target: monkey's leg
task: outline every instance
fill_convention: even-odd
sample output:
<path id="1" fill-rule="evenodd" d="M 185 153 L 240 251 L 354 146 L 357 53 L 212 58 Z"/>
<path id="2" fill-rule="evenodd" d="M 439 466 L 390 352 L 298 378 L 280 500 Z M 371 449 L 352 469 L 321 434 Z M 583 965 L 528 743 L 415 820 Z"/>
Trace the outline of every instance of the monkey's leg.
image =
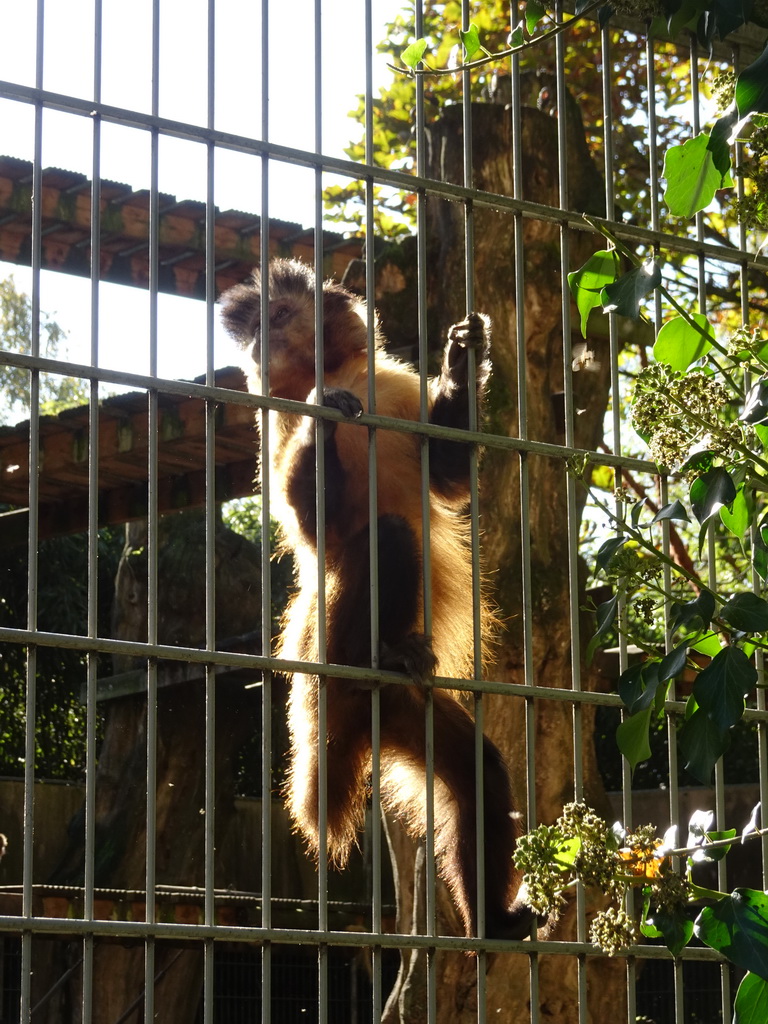
<path id="1" fill-rule="evenodd" d="M 463 919 L 467 935 L 475 935 L 477 924 L 477 882 L 474 723 L 468 712 L 452 697 L 438 690 L 433 693 L 434 719 L 434 773 L 440 784 L 435 790 L 435 843 L 440 872 L 450 889 Z M 510 892 L 513 874 L 512 855 L 515 844 L 515 825 L 511 816 L 513 809 L 507 771 L 500 753 L 488 738 L 483 739 L 483 787 L 486 932 L 488 937 L 523 938 L 529 934 L 532 918 L 530 907 L 514 904 Z M 405 695 L 382 692 L 382 747 L 422 775 L 425 768 L 425 746 L 423 700 L 411 690 Z M 393 803 L 398 804 L 398 795 L 393 793 Z"/>
<path id="2" fill-rule="evenodd" d="M 465 320 L 451 327 L 445 348 L 440 376 L 433 386 L 433 404 L 429 419 L 433 424 L 462 429 L 469 428 L 470 385 L 469 376 L 469 350 L 476 352 L 476 394 L 478 411 L 482 409 L 484 391 L 489 369 L 487 358 L 490 342 L 489 323 L 477 313 L 469 313 Z M 430 474 L 435 485 L 442 492 L 452 496 L 459 490 L 468 486 L 470 446 L 464 442 L 430 437 Z"/>

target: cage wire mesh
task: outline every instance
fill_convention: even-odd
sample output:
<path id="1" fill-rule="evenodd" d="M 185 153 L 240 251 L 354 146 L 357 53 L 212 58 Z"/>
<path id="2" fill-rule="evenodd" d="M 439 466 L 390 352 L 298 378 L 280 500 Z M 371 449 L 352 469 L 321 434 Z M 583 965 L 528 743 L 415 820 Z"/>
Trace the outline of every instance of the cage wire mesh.
<path id="1" fill-rule="evenodd" d="M 3 660 L 24 673 L 4 740 L 18 747 L 16 778 L 2 783 L 8 851 L 2 870 L 2 1020 L 113 1021 L 602 1020 L 610 998 L 615 1019 L 706 1023 L 731 1019 L 732 971 L 709 948 L 688 946 L 675 958 L 647 939 L 610 961 L 589 941 L 587 896 L 579 887 L 564 930 L 518 942 L 487 938 L 481 900 L 475 938 L 463 939 L 442 892 L 435 855 L 433 689 L 425 688 L 427 838 L 415 847 L 394 824 L 381 828 L 381 687 L 409 685 L 381 669 L 378 643 L 377 473 L 383 436 L 396 431 L 415 433 L 421 452 L 424 631 L 432 613 L 429 498 L 428 376 L 448 325 L 474 308 L 494 315 L 489 414 L 454 435 L 473 443 L 469 494 L 474 674 L 458 682 L 473 710 L 476 766 L 490 734 L 511 764 L 516 801 L 527 827 L 553 819 L 552 808 L 583 799 L 626 824 L 685 825 L 692 808 L 712 805 L 720 829 L 757 800 L 767 778 L 763 690 L 746 713 L 753 779 L 718 762 L 713 790 L 691 796 L 679 767 L 675 732 L 686 692 L 675 682 L 668 696 L 668 735 L 654 735 L 654 762 L 633 775 L 612 739 L 622 711 L 615 683 L 630 656 L 622 639 L 602 682 L 585 659 L 583 567 L 609 529 L 568 468 L 576 458 L 645 487 L 662 506 L 670 496 L 625 423 L 626 339 L 613 315 L 581 350 L 567 275 L 603 244 L 597 223 L 631 247 L 672 253 L 705 314 L 708 276 L 729 281 L 749 324 L 749 274 L 757 264 L 745 232 L 723 244 L 701 213 L 691 226 L 667 217 L 659 202 L 658 121 L 676 115 L 659 102 L 654 70 L 660 53 L 679 62 L 680 99 L 699 130 L 699 79 L 708 60 L 692 43 L 656 42 L 635 22 L 583 22 L 603 88 L 588 118 L 582 111 L 578 43 L 560 32 L 539 69 L 517 53 L 479 77 L 452 75 L 453 103 L 440 107 L 434 81 L 418 76 L 411 108 L 377 95 L 383 72 L 375 51 L 398 5 L 262 4 L 246 11 L 218 0 L 181 5 L 159 0 L 116 10 L 95 0 L 66 7 L 40 0 L 11 19 L 0 92 L 10 151 L 0 157 L 2 259 L 29 269 L 29 348 L 0 351 L 1 366 L 26 373 L 28 423 L 2 429 L 3 545 L 24 585 L 4 598 Z M 285 665 L 276 652 L 276 609 L 290 585 L 270 520 L 276 482 L 264 471 L 258 508 L 236 513 L 258 543 L 240 547 L 221 521 L 220 502 L 248 495 L 255 472 L 255 412 L 296 408 L 267 393 L 248 394 L 227 371 L 215 304 L 222 290 L 278 255 L 299 256 L 315 267 L 317 285 L 331 275 L 368 296 L 368 347 L 372 368 L 376 303 L 391 344 L 420 368 L 421 422 L 407 423 L 377 414 L 375 387 L 357 430 L 366 432 L 371 533 L 371 666 L 334 668 L 334 676 L 370 686 L 372 748 L 369 811 L 359 854 L 340 876 L 320 856 L 315 873 L 283 810 Z M 51 686 L 61 687 L 65 662 L 81 675 L 82 693 L 66 714 L 80 745 L 72 773 L 46 784 Z M 77 357 L 44 347 L 56 278 L 66 280 L 79 304 Z M 350 160 L 337 139 L 338 64 L 349 64 L 346 106 L 360 93 L 363 142 Z M 479 593 L 488 586 L 506 616 L 500 657 L 483 664 Z M 362 202 L 358 232 L 327 221 L 324 196 L 351 185 Z M 644 184 L 626 211 L 615 200 L 628 169 L 615 153 L 629 142 Z M 318 567 L 319 733 L 325 733 L 324 572 Z M 80 382 L 80 405 L 52 417 L 45 396 L 66 377 Z M 419 4 L 390 35 L 405 42 L 436 32 Z M 478 890 L 485 888 L 482 768 L 476 767 Z M 328 828 L 326 745 L 319 748 L 319 845 Z M 389 136 L 378 120 L 387 102 L 402 108 L 402 138 Z M 671 313 L 658 289 L 651 300 L 650 331 Z M 717 58 L 743 65 L 752 42 L 739 40 Z M 631 78 L 646 107 L 629 111 L 619 88 Z M 84 538 L 69 564 L 55 543 L 71 533 Z M 323 566 L 325 503 L 318 502 L 318 566 Z M 408 144 L 412 162 L 388 163 L 389 148 Z M 301 413 L 322 425 L 328 411 L 311 402 Z M 567 753 L 567 778 L 551 767 L 558 746 Z M 731 886 L 725 859 L 717 867 L 717 888 Z M 322 354 L 324 317 L 316 305 L 316 333 Z M 319 494 L 328 471 L 318 444 Z M 464 27 L 483 9 L 463 5 Z"/>

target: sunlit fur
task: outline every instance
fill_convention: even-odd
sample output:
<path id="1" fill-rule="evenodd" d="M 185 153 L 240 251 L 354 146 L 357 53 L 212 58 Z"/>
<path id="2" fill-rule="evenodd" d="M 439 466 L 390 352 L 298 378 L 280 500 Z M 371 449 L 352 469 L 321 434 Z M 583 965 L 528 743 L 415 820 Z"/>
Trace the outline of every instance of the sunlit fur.
<path id="1" fill-rule="evenodd" d="M 317 622 L 318 576 L 314 512 L 314 418 L 272 410 L 261 430 L 268 438 L 271 508 L 296 563 L 297 587 L 286 614 L 278 653 L 283 659 L 371 666 L 368 583 L 369 489 L 369 432 L 352 421 L 335 426 L 326 462 L 338 455 L 341 470 L 327 473 L 325 551 L 326 651 L 319 650 Z M 469 935 L 476 927 L 476 874 L 474 724 L 455 693 L 437 688 L 434 692 L 435 842 L 441 873 L 453 895 Z M 468 482 L 461 474 L 432 479 L 429 506 L 431 641 L 438 676 L 474 677 L 473 587 L 467 514 Z M 364 823 L 371 758 L 370 684 L 327 676 L 327 855 L 342 867 Z M 269 395 L 315 402 L 315 272 L 297 261 L 278 260 L 269 267 Z M 377 494 L 381 572 L 388 572 L 387 529 L 396 535 L 404 520 L 406 541 L 413 540 L 415 575 L 403 599 L 413 605 L 413 616 L 392 647 L 425 632 L 421 574 L 422 561 L 421 442 L 418 434 L 381 429 L 376 431 Z M 381 687 L 381 752 L 383 801 L 419 835 L 425 831 L 425 695 L 419 684 Z M 496 749 L 486 738 L 484 754 L 488 931 L 517 937 L 527 933 L 529 916 L 507 912 L 512 901 L 510 860 L 515 835 L 506 767 Z M 298 673 L 292 675 L 289 711 L 291 754 L 287 798 L 293 821 L 318 855 L 318 676 Z M 364 302 L 334 283 L 323 285 L 324 386 L 353 393 L 367 412 L 369 374 L 367 312 Z M 261 274 L 255 270 L 252 279 L 223 296 L 223 319 L 229 331 L 244 347 L 250 390 L 261 392 Z M 415 369 L 384 352 L 378 326 L 375 333 L 375 413 L 413 422 L 420 419 L 420 381 Z M 449 340 L 441 376 L 429 382 L 430 412 L 439 395 L 450 405 L 454 384 L 448 363 Z M 475 319 L 486 336 L 478 355 L 478 390 L 481 396 L 488 367 L 484 359 L 489 323 Z M 492 616 L 481 599 L 481 650 L 487 642 Z M 381 599 L 380 624 L 393 613 Z"/>

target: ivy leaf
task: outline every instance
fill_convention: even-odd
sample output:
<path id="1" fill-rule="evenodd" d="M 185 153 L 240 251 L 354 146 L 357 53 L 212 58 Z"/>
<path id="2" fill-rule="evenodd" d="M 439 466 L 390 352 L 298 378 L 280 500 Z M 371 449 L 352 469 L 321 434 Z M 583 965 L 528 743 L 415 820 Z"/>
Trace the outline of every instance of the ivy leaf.
<path id="1" fill-rule="evenodd" d="M 639 662 L 628 667 L 621 675 L 618 682 L 618 692 L 622 701 L 631 713 L 634 704 L 641 697 L 644 687 L 643 675 L 648 663 Z"/>
<path id="2" fill-rule="evenodd" d="M 743 979 L 737 991 L 734 1006 L 733 1024 L 763 1024 L 768 1018 L 768 982 L 754 973 L 748 972 Z"/>
<path id="3" fill-rule="evenodd" d="M 596 610 L 596 631 L 590 640 L 586 653 L 586 658 L 587 664 L 590 664 L 595 651 L 614 623 L 620 594 L 616 594 L 607 601 L 599 605 Z"/>
<path id="4" fill-rule="evenodd" d="M 408 67 L 415 69 L 422 59 L 428 44 L 426 39 L 420 38 L 415 41 L 411 44 L 402 52 L 401 57 L 402 62 Z"/>
<path id="5" fill-rule="evenodd" d="M 592 309 L 602 306 L 600 295 L 605 286 L 615 281 L 619 268 L 618 256 L 614 250 L 601 250 L 594 253 L 583 267 L 568 275 L 569 286 L 580 313 L 582 337 L 586 337 L 587 322 Z"/>
<path id="6" fill-rule="evenodd" d="M 610 538 L 601 545 L 596 557 L 596 571 L 605 570 L 608 566 L 615 553 L 627 542 L 628 538 L 625 536 Z"/>
<path id="7" fill-rule="evenodd" d="M 757 59 L 740 73 L 736 82 L 735 98 L 740 118 L 753 113 L 763 113 L 768 112 L 768 47 L 761 54 Z"/>
<path id="8" fill-rule="evenodd" d="M 741 541 L 746 535 L 750 520 L 749 507 L 743 484 L 738 489 L 730 511 L 725 505 L 720 510 L 720 519 L 729 531 Z"/>
<path id="9" fill-rule="evenodd" d="M 526 28 L 529 35 L 532 34 L 536 26 L 546 14 L 546 8 L 537 0 L 527 0 L 525 11 Z"/>
<path id="10" fill-rule="evenodd" d="M 730 845 L 726 846 L 713 847 L 703 844 L 697 852 L 697 860 L 700 862 L 716 862 L 723 859 L 732 847 Z M 722 840 L 735 838 L 737 833 L 736 828 L 724 831 L 711 831 L 707 832 L 707 838 L 714 843 Z"/>
<path id="11" fill-rule="evenodd" d="M 715 905 L 702 909 L 694 924 L 694 932 L 700 940 L 723 955 L 735 965 L 753 973 L 765 981 L 768 980 L 768 896 L 760 891 L 738 887 L 731 894 L 718 901 Z"/>
<path id="12" fill-rule="evenodd" d="M 518 48 L 523 46 L 525 41 L 524 38 L 524 31 L 522 22 L 517 25 L 517 26 L 510 34 L 508 42 L 510 48 Z"/>
<path id="13" fill-rule="evenodd" d="M 662 680 L 660 672 L 660 662 L 647 662 L 642 665 L 642 670 L 638 676 L 630 678 L 625 672 L 620 678 L 619 693 L 623 701 L 627 706 L 630 715 L 634 716 L 638 713 L 649 708 L 655 703 L 660 686 L 669 676 Z M 663 687 L 664 696 L 668 687 Z"/>
<path id="14" fill-rule="evenodd" d="M 678 316 L 667 321 L 660 330 L 653 348 L 653 353 L 655 361 L 669 364 L 673 370 L 684 372 L 691 364 L 705 355 L 711 347 L 711 342 L 684 317 Z M 713 330 L 704 314 L 693 314 L 692 318 L 709 337 L 714 337 Z"/>
<path id="15" fill-rule="evenodd" d="M 727 749 L 730 744 L 730 732 L 721 730 L 709 715 L 698 707 L 684 723 L 678 734 L 678 742 L 686 760 L 685 768 L 703 785 L 711 784 L 714 765 Z"/>
<path id="16" fill-rule="evenodd" d="M 720 730 L 724 732 L 739 721 L 743 715 L 746 695 L 753 689 L 757 680 L 757 672 L 743 651 L 737 647 L 730 645 L 721 650 L 705 669 L 700 672 L 693 686 L 693 695 L 700 709 L 710 716 Z"/>
<path id="17" fill-rule="evenodd" d="M 746 396 L 743 410 L 739 418 L 743 422 L 755 425 L 765 423 L 768 419 L 768 377 L 761 377 L 750 389 Z"/>
<path id="18" fill-rule="evenodd" d="M 675 678 L 686 668 L 688 649 L 688 645 L 686 641 L 663 657 L 659 664 L 659 677 L 660 681 L 670 680 Z"/>
<path id="19" fill-rule="evenodd" d="M 750 591 L 734 595 L 722 608 L 721 614 L 735 629 L 745 632 L 759 633 L 768 630 L 768 602 Z"/>
<path id="20" fill-rule="evenodd" d="M 604 287 L 601 296 L 604 312 L 608 313 L 612 312 L 637 320 L 640 315 L 640 303 L 641 299 L 661 283 L 661 273 L 655 261 L 650 259 L 622 276 L 613 283 Z"/>
<path id="21" fill-rule="evenodd" d="M 648 759 L 651 755 L 649 740 L 649 728 L 652 709 L 649 707 L 633 715 L 629 715 L 621 722 L 616 731 L 616 739 L 618 747 L 633 771 L 638 764 Z"/>
<path id="22" fill-rule="evenodd" d="M 698 597 L 682 604 L 673 603 L 670 610 L 670 627 L 673 632 L 681 628 L 688 628 L 707 629 L 715 611 L 715 598 L 709 590 L 702 590 Z"/>
<path id="23" fill-rule="evenodd" d="M 466 61 L 470 61 L 481 47 L 478 27 L 472 22 L 468 30 L 460 30 L 459 35 L 464 48 Z"/>
<path id="24" fill-rule="evenodd" d="M 717 467 L 696 478 L 690 489 L 691 505 L 692 511 L 701 525 L 705 523 L 724 506 L 730 506 L 736 496 L 736 488 L 730 475 L 723 467 Z"/>
<path id="25" fill-rule="evenodd" d="M 662 174 L 666 181 L 664 196 L 671 216 L 689 219 L 709 205 L 717 190 L 731 185 L 730 175 L 719 169 L 715 161 L 715 154 L 709 146 L 710 138 L 708 134 L 702 133 L 683 144 L 671 147 L 666 151 Z"/>
<path id="26" fill-rule="evenodd" d="M 693 922 L 686 914 L 686 908 L 681 908 L 673 912 L 665 912 L 657 909 L 653 914 L 646 914 L 641 925 L 641 932 L 649 938 L 661 938 L 667 947 L 674 956 L 678 956 L 690 940 L 693 934 Z"/>
<path id="27" fill-rule="evenodd" d="M 690 522 L 690 519 L 681 501 L 677 500 L 662 507 L 656 514 L 650 523 L 655 524 L 666 519 Z"/>

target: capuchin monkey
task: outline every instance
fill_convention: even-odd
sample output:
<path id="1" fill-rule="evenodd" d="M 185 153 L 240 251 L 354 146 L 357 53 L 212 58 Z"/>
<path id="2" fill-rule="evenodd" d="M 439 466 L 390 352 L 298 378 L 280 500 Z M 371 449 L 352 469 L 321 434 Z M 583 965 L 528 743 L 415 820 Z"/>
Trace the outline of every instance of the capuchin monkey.
<path id="1" fill-rule="evenodd" d="M 421 443 L 417 434 L 377 429 L 377 505 L 379 666 L 409 675 L 413 684 L 384 684 L 380 690 L 381 790 L 386 808 L 402 817 L 413 834 L 424 835 L 426 824 L 425 682 L 434 675 L 473 678 L 472 570 L 466 507 L 469 496 L 470 445 L 460 441 L 429 438 L 431 635 L 425 636 L 422 568 Z M 279 652 L 284 659 L 319 662 L 316 482 L 316 444 L 324 446 L 326 663 L 371 668 L 368 432 L 353 422 L 322 420 L 292 412 L 270 411 L 268 428 L 272 507 L 296 566 L 297 588 L 286 613 Z M 369 374 L 366 303 L 339 285 L 327 281 L 316 298 L 314 270 L 298 261 L 279 259 L 222 295 L 223 323 L 245 352 L 250 390 L 261 394 L 261 291 L 269 293 L 269 395 L 316 404 L 315 345 L 315 302 L 322 302 L 324 362 L 322 405 L 339 410 L 350 421 L 367 410 Z M 434 712 L 434 835 L 438 868 L 460 912 L 467 937 L 477 933 L 475 722 L 456 694 L 436 687 L 432 692 Z M 372 753 L 370 681 L 327 677 L 327 856 L 342 868 L 364 822 Z M 529 907 L 516 898 L 512 860 L 516 830 L 507 768 L 496 746 L 483 737 L 483 767 L 485 925 L 487 937 L 519 939 L 529 935 L 533 918 Z M 291 749 L 286 799 L 293 819 L 315 856 L 322 856 L 318 831 L 318 676 L 296 672 L 292 677 L 289 710 Z M 449 330 L 439 377 L 429 381 L 429 423 L 467 429 L 470 403 L 469 351 L 476 352 L 477 403 L 481 406 L 489 370 L 490 323 L 482 314 L 472 313 Z M 378 326 L 375 339 L 376 414 L 418 422 L 420 414 L 420 377 L 412 367 L 385 353 Z M 481 617 L 485 642 L 493 616 L 483 600 Z"/>

